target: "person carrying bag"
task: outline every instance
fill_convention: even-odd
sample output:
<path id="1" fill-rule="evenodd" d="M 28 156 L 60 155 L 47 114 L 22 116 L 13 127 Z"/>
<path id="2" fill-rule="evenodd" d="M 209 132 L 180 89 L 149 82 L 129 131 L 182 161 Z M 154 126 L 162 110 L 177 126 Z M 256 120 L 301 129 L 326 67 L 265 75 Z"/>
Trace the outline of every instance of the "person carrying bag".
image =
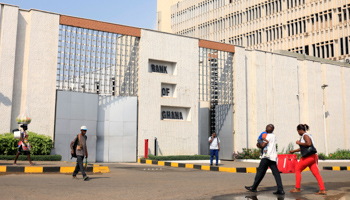
<path id="1" fill-rule="evenodd" d="M 296 143 L 301 147 L 298 149 L 289 151 L 290 154 L 301 151 L 301 156 L 302 156 L 296 167 L 295 171 L 296 181 L 296 185 L 294 189 L 290 190 L 291 193 L 297 193 L 301 192 L 300 188 L 301 178 L 301 172 L 307 167 L 309 167 L 311 171 L 316 178 L 318 182 L 320 189 L 320 191 L 315 194 L 320 195 L 325 195 L 326 193 L 323 180 L 319 172 L 317 151 L 315 147 L 314 148 L 314 143 L 312 138 L 310 134 L 305 131 L 309 131 L 309 126 L 306 124 L 299 124 L 297 127 L 298 134 L 301 136 L 301 139 L 296 141 Z"/>

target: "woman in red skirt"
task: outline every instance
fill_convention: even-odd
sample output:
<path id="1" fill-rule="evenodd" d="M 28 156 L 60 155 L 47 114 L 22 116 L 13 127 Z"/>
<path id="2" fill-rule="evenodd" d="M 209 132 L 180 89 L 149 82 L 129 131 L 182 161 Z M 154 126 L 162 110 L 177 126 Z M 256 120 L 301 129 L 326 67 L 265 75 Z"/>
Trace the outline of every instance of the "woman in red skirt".
<path id="1" fill-rule="evenodd" d="M 323 180 L 319 172 L 318 163 L 318 157 L 316 153 L 316 148 L 312 148 L 315 150 L 308 153 L 308 149 L 309 147 L 314 147 L 314 144 L 313 140 L 310 134 L 305 131 L 309 131 L 309 126 L 306 124 L 299 124 L 297 127 L 298 134 L 301 136 L 301 139 L 295 142 L 301 147 L 298 149 L 289 151 L 290 154 L 301 151 L 302 156 L 296 167 L 295 171 L 296 181 L 296 185 L 294 189 L 290 190 L 291 193 L 297 193 L 301 191 L 300 189 L 301 177 L 301 172 L 307 167 L 309 167 L 311 171 L 316 178 L 318 182 L 320 189 L 320 191 L 315 194 L 321 195 L 325 195 L 326 193 Z"/>

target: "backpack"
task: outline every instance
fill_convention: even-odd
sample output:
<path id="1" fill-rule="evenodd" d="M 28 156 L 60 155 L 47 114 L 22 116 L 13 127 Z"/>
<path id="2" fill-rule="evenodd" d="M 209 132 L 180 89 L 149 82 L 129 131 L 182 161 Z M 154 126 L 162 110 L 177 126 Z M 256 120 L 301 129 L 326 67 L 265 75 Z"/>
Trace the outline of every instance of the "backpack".
<path id="1" fill-rule="evenodd" d="M 76 139 L 73 144 L 73 153 L 71 153 L 71 160 L 74 156 L 75 159 L 77 157 L 76 152 L 77 145 L 80 143 L 79 138 L 79 134 L 78 134 Z M 86 141 L 87 137 L 85 134 L 85 137 L 84 135 Z"/>

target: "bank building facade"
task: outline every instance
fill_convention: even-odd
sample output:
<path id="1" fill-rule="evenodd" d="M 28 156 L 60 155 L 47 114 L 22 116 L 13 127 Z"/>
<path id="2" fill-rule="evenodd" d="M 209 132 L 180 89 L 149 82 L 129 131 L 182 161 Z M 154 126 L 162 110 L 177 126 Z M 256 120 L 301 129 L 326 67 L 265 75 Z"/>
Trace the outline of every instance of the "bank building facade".
<path id="1" fill-rule="evenodd" d="M 300 122 L 310 124 L 312 134 L 319 152 L 332 153 L 338 148 L 349 149 L 350 141 L 350 72 L 348 64 L 283 51 L 269 52 L 247 49 L 243 47 L 190 37 L 71 16 L 32 9 L 24 10 L 12 5 L 0 4 L 0 123 L 0 135 L 18 127 L 16 117 L 27 108 L 30 113 L 32 120 L 29 131 L 50 136 L 55 143 L 51 153 L 62 155 L 62 160 L 70 160 L 69 143 L 79 131 L 81 125 L 87 126 L 89 162 L 134 162 L 145 154 L 145 140 L 148 139 L 148 153 L 155 155 L 184 155 L 209 154 L 208 138 L 213 131 L 217 132 L 221 141 L 220 158 L 230 160 L 234 151 L 242 151 L 242 148 L 255 148 L 257 136 L 270 123 L 274 123 L 280 151 L 298 139 L 296 127 Z"/>

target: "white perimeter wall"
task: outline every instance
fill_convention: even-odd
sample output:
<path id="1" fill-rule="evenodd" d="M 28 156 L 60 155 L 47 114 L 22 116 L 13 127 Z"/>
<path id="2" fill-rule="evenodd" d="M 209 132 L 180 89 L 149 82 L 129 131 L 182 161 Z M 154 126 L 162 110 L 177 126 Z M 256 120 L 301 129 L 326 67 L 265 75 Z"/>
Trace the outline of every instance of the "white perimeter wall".
<path id="1" fill-rule="evenodd" d="M 157 137 L 158 141 L 158 155 L 188 155 L 199 154 L 198 117 L 198 68 L 199 54 L 198 39 L 177 36 L 169 34 L 146 30 L 142 30 L 141 35 L 139 69 L 139 92 L 138 97 L 139 102 L 138 125 L 138 156 L 144 156 L 144 140 L 149 138 L 149 152 L 154 155 L 154 138 Z M 190 109 L 190 117 L 188 121 L 178 120 L 161 120 L 161 106 L 185 107 Z M 155 60 L 176 63 L 176 75 L 149 72 L 148 64 L 150 59 Z M 176 97 L 161 97 L 161 83 L 167 83 L 176 84 Z"/>
<path id="2" fill-rule="evenodd" d="M 41 134 L 53 136 L 54 130 L 55 96 L 58 42 L 59 26 L 59 15 L 35 10 L 19 10 L 17 6 L 13 6 L 4 4 L 0 4 L 0 19 L 0 103 L 0 133 L 10 132 L 10 130 L 17 128 L 16 117 L 28 107 L 29 112 L 32 118 L 32 122 L 29 126 L 29 130 Z"/>
<path id="3" fill-rule="evenodd" d="M 286 149 L 289 143 L 293 143 L 295 149 L 299 147 L 294 143 L 300 138 L 296 130 L 296 126 L 300 123 L 310 125 L 310 132 L 314 139 L 319 152 L 326 153 L 325 142 L 327 137 L 328 153 L 332 153 L 338 149 L 349 149 L 349 140 L 350 130 L 349 128 L 350 116 L 349 102 L 350 98 L 350 68 L 334 64 L 325 60 L 308 58 L 298 56 L 294 54 L 286 55 L 260 51 L 252 51 L 237 47 L 234 59 L 234 150 L 242 152 L 242 148 L 255 148 L 257 138 L 260 133 L 265 130 L 265 126 L 270 123 L 275 124 L 275 131 L 278 141 L 278 151 Z M 326 138 L 324 132 L 324 121 L 322 108 L 323 102 L 323 95 L 322 84 L 330 85 L 325 90 L 325 101 L 327 117 L 326 120 Z"/>

